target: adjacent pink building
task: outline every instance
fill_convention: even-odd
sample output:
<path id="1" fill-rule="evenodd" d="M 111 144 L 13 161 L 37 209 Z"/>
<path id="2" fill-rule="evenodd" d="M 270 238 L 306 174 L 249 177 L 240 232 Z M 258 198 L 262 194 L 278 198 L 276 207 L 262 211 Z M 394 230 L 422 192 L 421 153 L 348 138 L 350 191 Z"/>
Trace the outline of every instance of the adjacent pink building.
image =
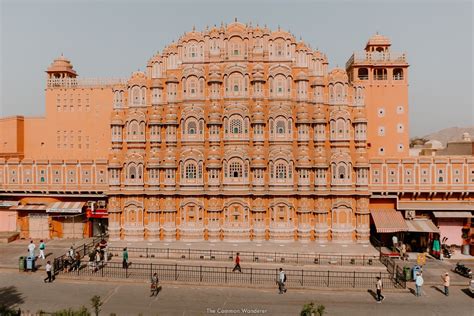
<path id="1" fill-rule="evenodd" d="M 0 190 L 4 206 L 0 210 L 0 230 L 19 230 L 22 237 L 58 238 L 94 234 L 108 226 L 109 238 L 132 240 L 306 240 L 368 243 L 371 234 L 384 238 L 387 234 L 402 233 L 408 238 L 440 233 L 462 243 L 463 228 L 469 228 L 474 202 L 474 156 L 409 157 L 408 94 L 408 62 L 405 54 L 393 52 L 388 38 L 377 34 L 370 38 L 363 51 L 353 53 L 344 68 L 329 69 L 327 57 L 287 32 L 234 22 L 226 26 L 190 32 L 149 59 L 145 72 L 136 72 L 126 79 L 81 79 L 65 57 L 57 58 L 47 70 L 45 118 L 7 117 L 0 120 Z"/>

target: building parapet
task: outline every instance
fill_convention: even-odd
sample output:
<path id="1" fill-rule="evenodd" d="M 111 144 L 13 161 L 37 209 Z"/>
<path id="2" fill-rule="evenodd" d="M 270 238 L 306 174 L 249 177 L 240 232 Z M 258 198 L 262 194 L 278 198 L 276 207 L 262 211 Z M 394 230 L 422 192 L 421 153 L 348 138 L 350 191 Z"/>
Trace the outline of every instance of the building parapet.
<path id="1" fill-rule="evenodd" d="M 370 63 L 379 63 L 392 62 L 407 63 L 407 58 L 405 53 L 388 51 L 386 52 L 376 52 L 358 51 L 353 53 L 353 54 L 347 62 L 346 64 L 346 68 L 349 68 L 352 64 L 357 62 Z"/>
<path id="2" fill-rule="evenodd" d="M 111 86 L 119 84 L 127 84 L 127 78 L 51 78 L 47 80 L 47 88 L 89 88 L 98 87 Z"/>

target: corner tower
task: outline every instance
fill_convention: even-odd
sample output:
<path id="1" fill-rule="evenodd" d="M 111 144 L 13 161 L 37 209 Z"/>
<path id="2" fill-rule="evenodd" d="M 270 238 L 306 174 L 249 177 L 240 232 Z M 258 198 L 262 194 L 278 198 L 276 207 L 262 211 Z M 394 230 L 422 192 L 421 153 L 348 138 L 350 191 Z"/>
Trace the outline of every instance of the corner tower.
<path id="1" fill-rule="evenodd" d="M 369 39 L 363 52 L 355 52 L 345 65 L 351 82 L 357 82 L 365 87 L 365 101 L 368 123 L 367 139 L 368 153 L 369 157 L 403 157 L 408 156 L 409 146 L 408 109 L 408 64 L 404 53 L 391 52 L 391 41 L 382 35 L 376 34 Z"/>

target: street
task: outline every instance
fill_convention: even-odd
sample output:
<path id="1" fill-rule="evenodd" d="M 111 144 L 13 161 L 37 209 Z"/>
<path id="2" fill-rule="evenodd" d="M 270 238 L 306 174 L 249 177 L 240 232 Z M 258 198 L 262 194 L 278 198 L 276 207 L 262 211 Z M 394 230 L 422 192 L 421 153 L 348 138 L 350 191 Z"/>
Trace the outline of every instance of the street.
<path id="1" fill-rule="evenodd" d="M 293 290 L 289 288 L 288 293 L 279 296 L 276 289 L 248 289 L 236 287 L 222 287 L 217 284 L 213 287 L 186 285 L 162 284 L 163 288 L 157 297 L 150 297 L 149 286 L 146 282 L 130 282 L 120 281 L 102 282 L 58 279 L 51 284 L 43 283 L 44 271 L 33 273 L 18 273 L 16 270 L 0 270 L 0 304 L 19 307 L 34 313 L 41 310 L 50 312 L 69 307 L 78 308 L 83 305 L 90 308 L 90 298 L 94 295 L 99 295 L 104 302 L 101 315 L 108 315 L 112 313 L 119 315 L 210 315 L 214 314 L 225 315 L 253 314 L 270 315 L 299 315 L 303 305 L 312 301 L 325 305 L 327 315 L 458 315 L 474 315 L 474 302 L 465 287 L 451 286 L 451 296 L 445 297 L 438 288 L 427 284 L 423 289 L 423 296 L 418 298 L 407 291 L 384 291 L 385 298 L 383 303 L 377 304 L 372 294 L 365 290 L 354 291 L 348 290 Z"/>

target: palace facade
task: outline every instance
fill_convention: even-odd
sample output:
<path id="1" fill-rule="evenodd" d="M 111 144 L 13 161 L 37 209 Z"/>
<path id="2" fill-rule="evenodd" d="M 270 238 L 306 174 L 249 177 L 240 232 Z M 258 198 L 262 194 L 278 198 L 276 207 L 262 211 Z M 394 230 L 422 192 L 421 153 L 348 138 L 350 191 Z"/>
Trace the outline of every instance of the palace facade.
<path id="1" fill-rule="evenodd" d="M 69 60 L 61 56 L 47 69 L 46 116 L 39 118 L 12 117 L 0 119 L 0 186 L 3 202 L 0 206 L 0 230 L 18 230 L 22 237 L 54 238 L 91 235 L 106 226 L 111 239 L 140 240 L 281 240 L 368 242 L 371 233 L 415 232 L 453 234 L 469 226 L 474 203 L 474 156 L 409 157 L 408 100 L 408 62 L 405 54 L 393 52 L 389 38 L 376 34 L 369 39 L 363 51 L 353 53 L 344 68 L 329 69 L 327 56 L 286 32 L 234 22 L 229 25 L 188 33 L 149 60 L 144 72 L 136 72 L 126 79 L 80 79 Z M 445 212 L 444 216 L 434 218 L 434 212 Z M 439 223 L 448 220 L 447 229 Z"/>

